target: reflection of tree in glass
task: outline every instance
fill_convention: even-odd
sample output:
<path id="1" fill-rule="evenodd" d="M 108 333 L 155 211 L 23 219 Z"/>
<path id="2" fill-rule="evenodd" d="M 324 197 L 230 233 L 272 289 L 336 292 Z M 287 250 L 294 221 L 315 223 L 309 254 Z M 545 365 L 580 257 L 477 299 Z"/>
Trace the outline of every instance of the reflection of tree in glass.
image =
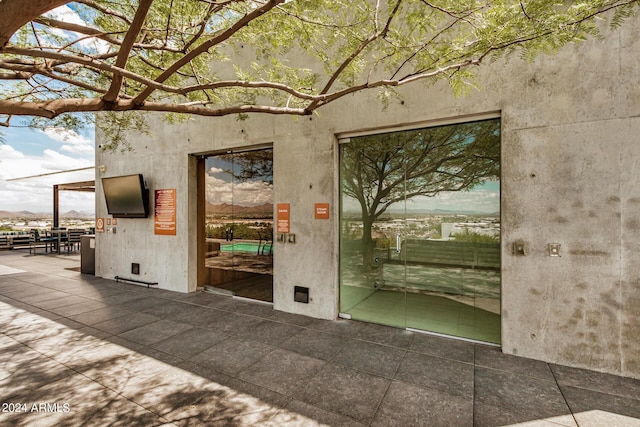
<path id="1" fill-rule="evenodd" d="M 233 170 L 224 170 L 233 176 L 235 180 L 242 182 L 260 180 L 266 182 L 273 182 L 273 153 L 271 149 L 260 150 L 229 154 L 220 156 L 233 165 Z"/>
<path id="2" fill-rule="evenodd" d="M 362 240 L 363 266 L 365 271 L 371 270 L 374 244 L 372 237 L 372 225 L 392 204 L 419 196 L 433 196 L 446 191 L 467 191 L 489 179 L 499 178 L 500 169 L 500 119 L 495 119 L 468 123 L 374 135 L 354 138 L 342 147 L 341 177 L 344 194 L 357 200 L 362 210 L 363 236 Z"/>

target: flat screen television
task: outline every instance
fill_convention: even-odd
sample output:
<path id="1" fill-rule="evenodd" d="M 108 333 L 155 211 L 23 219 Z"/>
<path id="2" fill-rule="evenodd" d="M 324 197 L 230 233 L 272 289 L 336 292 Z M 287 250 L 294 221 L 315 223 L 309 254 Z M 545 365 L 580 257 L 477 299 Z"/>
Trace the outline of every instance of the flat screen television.
<path id="1" fill-rule="evenodd" d="M 108 213 L 115 218 L 146 218 L 149 214 L 149 190 L 145 187 L 143 178 L 141 174 L 134 174 L 130 175 L 102 178 L 102 185 L 107 206 Z"/>

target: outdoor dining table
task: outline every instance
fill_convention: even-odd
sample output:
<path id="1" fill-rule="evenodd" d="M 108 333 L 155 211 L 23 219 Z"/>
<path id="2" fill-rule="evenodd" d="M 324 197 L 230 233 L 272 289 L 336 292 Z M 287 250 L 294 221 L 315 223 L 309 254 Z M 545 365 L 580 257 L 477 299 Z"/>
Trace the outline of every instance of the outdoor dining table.
<path id="1" fill-rule="evenodd" d="M 48 234 L 55 239 L 57 253 L 60 254 L 60 248 L 62 241 L 66 238 L 68 234 L 68 230 L 64 229 L 65 230 L 59 229 L 54 229 L 50 230 L 46 230 Z"/>

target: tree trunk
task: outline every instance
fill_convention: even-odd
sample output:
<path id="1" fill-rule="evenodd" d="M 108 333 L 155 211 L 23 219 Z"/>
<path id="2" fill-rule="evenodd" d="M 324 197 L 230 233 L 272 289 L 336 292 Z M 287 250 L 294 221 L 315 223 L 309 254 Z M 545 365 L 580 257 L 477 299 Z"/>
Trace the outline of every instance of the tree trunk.
<path id="1" fill-rule="evenodd" d="M 372 236 L 373 218 L 363 215 L 363 234 L 362 239 L 363 273 L 370 273 L 373 269 L 374 243 Z"/>

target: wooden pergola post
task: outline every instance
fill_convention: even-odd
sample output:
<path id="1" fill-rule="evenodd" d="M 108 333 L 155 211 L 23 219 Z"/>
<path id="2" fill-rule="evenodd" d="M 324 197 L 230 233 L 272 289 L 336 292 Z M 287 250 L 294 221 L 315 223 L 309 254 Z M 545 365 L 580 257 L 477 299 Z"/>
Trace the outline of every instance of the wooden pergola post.
<path id="1" fill-rule="evenodd" d="M 59 191 L 63 190 L 72 191 L 95 192 L 95 181 L 82 181 L 84 182 L 79 182 L 63 184 L 57 184 L 53 186 L 53 227 L 59 227 Z"/>

